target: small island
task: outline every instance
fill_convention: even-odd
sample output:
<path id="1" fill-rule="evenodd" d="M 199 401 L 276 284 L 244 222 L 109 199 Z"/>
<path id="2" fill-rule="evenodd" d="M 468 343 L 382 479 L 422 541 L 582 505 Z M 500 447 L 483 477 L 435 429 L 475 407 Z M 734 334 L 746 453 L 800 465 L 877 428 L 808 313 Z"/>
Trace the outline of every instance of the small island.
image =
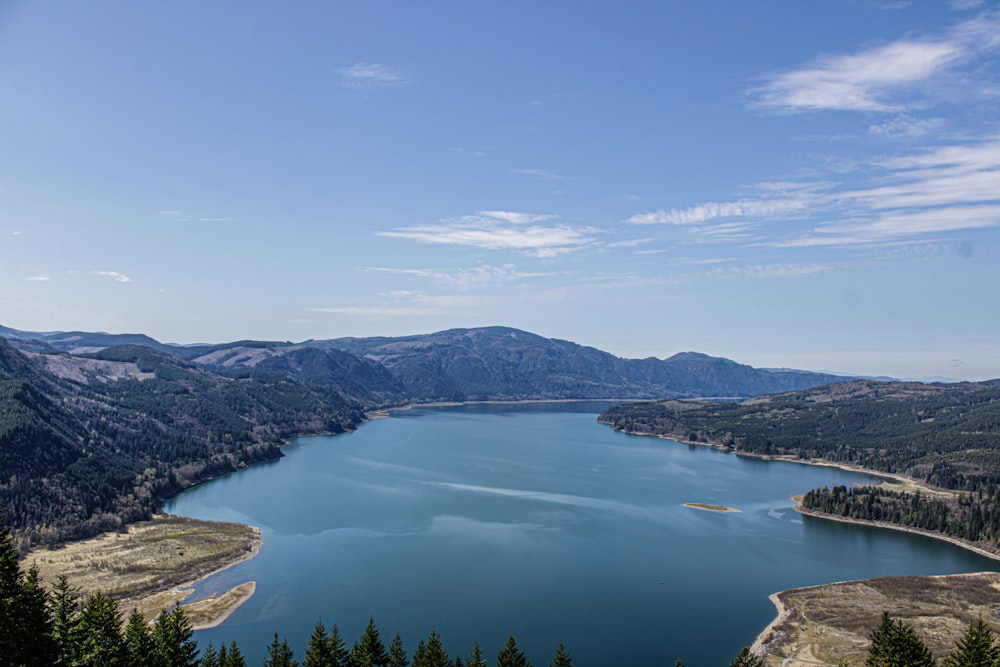
<path id="1" fill-rule="evenodd" d="M 703 510 L 720 512 L 735 513 L 740 513 L 741 510 L 725 506 L 702 503 L 684 503 L 683 506 L 685 507 Z"/>

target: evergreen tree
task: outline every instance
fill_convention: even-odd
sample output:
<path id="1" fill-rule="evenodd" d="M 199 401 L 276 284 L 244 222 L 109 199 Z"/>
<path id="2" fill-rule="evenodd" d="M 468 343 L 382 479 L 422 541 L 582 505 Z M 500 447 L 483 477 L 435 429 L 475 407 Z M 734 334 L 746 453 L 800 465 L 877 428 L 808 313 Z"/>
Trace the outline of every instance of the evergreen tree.
<path id="1" fill-rule="evenodd" d="M 201 658 L 198 664 L 198 667 L 219 667 L 219 663 L 218 654 L 213 645 L 210 642 L 202 653 Z"/>
<path id="2" fill-rule="evenodd" d="M 219 651 L 219 667 L 247 667 L 245 660 L 235 640 L 231 642 L 228 649 L 223 645 Z"/>
<path id="3" fill-rule="evenodd" d="M 388 649 L 389 661 L 389 667 L 408 667 L 410 663 L 408 659 L 408 655 L 406 651 L 399 633 L 396 633 L 389 645 Z"/>
<path id="4" fill-rule="evenodd" d="M 89 667 L 123 667 L 128 664 L 121 632 L 121 615 L 116 601 L 99 592 L 90 596 L 80 612 L 81 651 L 79 658 L 80 663 Z"/>
<path id="5" fill-rule="evenodd" d="M 306 647 L 303 667 L 332 667 L 332 663 L 326 628 L 320 618 L 315 625 Z"/>
<path id="6" fill-rule="evenodd" d="M 349 658 L 349 666 L 354 667 L 387 667 L 389 659 L 386 648 L 374 623 L 373 618 L 370 617 L 367 627 L 352 649 Z"/>
<path id="7" fill-rule="evenodd" d="M 730 662 L 730 667 L 764 667 L 764 662 L 762 657 L 750 651 L 748 647 L 744 647 L 736 658 Z"/>
<path id="8" fill-rule="evenodd" d="M 295 660 L 293 651 L 288 644 L 287 640 L 283 638 L 279 641 L 278 633 L 275 633 L 272 643 L 267 648 L 268 657 L 264 660 L 263 667 L 298 667 L 298 662 Z"/>
<path id="9" fill-rule="evenodd" d="M 553 658 L 549 663 L 549 667 L 572 667 L 572 662 L 570 656 L 565 651 L 564 643 L 560 643 Z"/>
<path id="10" fill-rule="evenodd" d="M 980 617 L 976 622 L 970 624 L 963 638 L 959 641 L 955 650 L 944 661 L 944 667 L 993 667 L 1000 664 L 1000 647 L 997 646 L 993 632 Z"/>
<path id="11" fill-rule="evenodd" d="M 460 656 L 456 655 L 452 663 L 451 662 L 451 667 L 465 667 L 465 663 Z"/>
<path id="12" fill-rule="evenodd" d="M 870 634 L 871 644 L 865 667 L 935 667 L 935 662 L 930 652 L 910 625 L 900 620 L 894 620 L 884 611 L 879 626 Z"/>
<path id="13" fill-rule="evenodd" d="M 58 656 L 58 648 L 52 636 L 52 625 L 47 594 L 40 584 L 38 572 L 36 566 L 31 566 L 23 577 L 18 598 L 18 618 L 16 624 L 19 636 L 15 639 L 20 644 L 21 664 L 29 666 L 49 667 L 54 664 Z"/>
<path id="14" fill-rule="evenodd" d="M 331 667 L 349 667 L 350 654 L 345 642 L 340 634 L 338 626 L 334 625 L 331 630 L 327 640 L 329 651 L 328 653 Z"/>
<path id="15" fill-rule="evenodd" d="M 523 652 L 518 649 L 515 638 L 511 635 L 508 639 L 505 646 L 497 655 L 497 660 L 496 667 L 531 667 L 530 661 L 528 661 Z"/>
<path id="16" fill-rule="evenodd" d="M 440 636 L 433 628 L 426 642 L 422 640 L 415 651 L 413 657 L 412 667 L 449 667 L 450 660 L 447 652 L 444 648 L 441 641 Z"/>
<path id="17" fill-rule="evenodd" d="M 16 665 L 21 662 L 20 650 L 18 643 L 17 620 L 19 616 L 18 606 L 21 586 L 21 570 L 13 540 L 7 528 L 2 522 L 3 518 L 0 514 L 0 664 Z"/>
<path id="18" fill-rule="evenodd" d="M 171 610 L 160 615 L 153 626 L 152 635 L 154 651 L 160 663 L 166 667 L 195 667 L 198 663 L 198 645 L 193 639 L 193 631 L 184 611 L 178 604 L 174 606 Z"/>
<path id="19" fill-rule="evenodd" d="M 81 649 L 81 637 L 79 627 L 79 592 L 69 585 L 67 577 L 61 574 L 51 589 L 48 602 L 50 615 L 52 620 L 52 636 L 55 643 L 57 652 L 54 664 L 61 667 L 67 667 L 76 663 Z"/>
<path id="20" fill-rule="evenodd" d="M 156 657 L 154 647 L 154 643 L 144 618 L 136 608 L 130 615 L 126 624 L 124 634 L 125 651 L 129 665 L 156 665 Z"/>
<path id="21" fill-rule="evenodd" d="M 482 657 L 482 650 L 477 640 L 473 645 L 470 657 L 465 660 L 466 667 L 487 667 L 487 660 Z"/>

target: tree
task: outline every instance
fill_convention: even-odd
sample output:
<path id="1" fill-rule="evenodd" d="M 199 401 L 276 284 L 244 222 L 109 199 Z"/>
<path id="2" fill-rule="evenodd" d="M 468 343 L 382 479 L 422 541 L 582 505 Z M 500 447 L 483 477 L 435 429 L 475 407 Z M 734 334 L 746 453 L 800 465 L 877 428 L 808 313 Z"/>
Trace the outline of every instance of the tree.
<path id="1" fill-rule="evenodd" d="M 413 657 L 412 667 L 450 667 L 450 660 L 447 652 L 444 648 L 441 641 L 440 636 L 435 629 L 432 629 L 426 641 L 421 641 L 415 651 Z"/>
<path id="2" fill-rule="evenodd" d="M 161 664 L 167 667 L 195 667 L 198 663 L 198 645 L 193 639 L 193 631 L 184 611 L 178 604 L 169 611 L 162 614 L 158 617 L 152 631 L 152 638 L 154 646 L 154 652 Z"/>
<path id="3" fill-rule="evenodd" d="M 515 638 L 510 634 L 505 646 L 497 655 L 497 660 L 496 667 L 531 667 L 530 661 L 528 661 L 523 652 L 518 649 Z"/>
<path id="4" fill-rule="evenodd" d="M 315 625 L 306 647 L 303 667 L 332 667 L 330 651 L 326 629 L 320 618 Z"/>
<path id="5" fill-rule="evenodd" d="M 883 612 L 881 622 L 871 634 L 871 645 L 865 667 L 935 667 L 935 662 L 930 652 L 910 625 L 900 620 L 893 620 L 887 612 Z"/>
<path id="6" fill-rule="evenodd" d="M 389 663 L 389 667 L 408 667 L 410 663 L 408 659 L 408 655 L 401 638 L 397 632 L 388 646 Z"/>
<path id="7" fill-rule="evenodd" d="M 764 663 L 763 658 L 757 654 L 751 652 L 748 647 L 744 647 L 735 659 L 730 662 L 730 667 L 763 667 Z"/>
<path id="8" fill-rule="evenodd" d="M 349 667 L 350 654 L 343 639 L 340 634 L 338 626 L 334 625 L 327 639 L 329 649 L 328 653 L 331 667 Z"/>
<path id="9" fill-rule="evenodd" d="M 198 667 L 219 667 L 218 654 L 213 645 L 210 642 L 202 653 L 201 658 L 198 664 Z M 136 664 L 144 664 L 142 663 L 133 663 Z"/>
<path id="10" fill-rule="evenodd" d="M 127 658 L 121 632 L 121 615 L 116 601 L 99 592 L 89 596 L 80 613 L 81 649 L 79 659 L 81 663 L 90 667 L 117 667 L 127 665 Z"/>
<path id="11" fill-rule="evenodd" d="M 466 667 L 487 667 L 487 660 L 484 659 L 482 655 L 482 650 L 477 640 L 473 645 L 470 657 L 465 660 Z"/>
<path id="12" fill-rule="evenodd" d="M 79 627 L 79 593 L 75 588 L 71 587 L 65 575 L 60 575 L 50 591 L 48 603 L 52 624 L 52 636 L 56 646 L 56 652 L 55 664 L 59 666 L 68 666 L 76 663 L 81 649 L 81 637 Z"/>
<path id="13" fill-rule="evenodd" d="M 127 661 L 129 665 L 156 665 L 156 657 L 154 643 L 143 615 L 136 608 L 130 615 L 126 624 L 124 632 L 124 639 Z"/>
<path id="14" fill-rule="evenodd" d="M 246 662 L 234 639 L 228 648 L 224 645 L 220 647 L 218 659 L 219 667 L 246 667 Z"/>
<path id="15" fill-rule="evenodd" d="M 23 665 L 51 666 L 58 657 L 58 649 L 52 636 L 52 624 L 48 601 L 48 594 L 41 586 L 37 569 L 33 564 L 22 579 L 18 597 L 17 610 L 19 617 L 17 621 L 18 641 Z"/>
<path id="16" fill-rule="evenodd" d="M 349 658 L 350 667 L 388 667 L 389 658 L 384 644 L 381 640 L 379 632 L 376 627 L 372 618 L 370 617 L 367 627 L 352 649 Z"/>
<path id="17" fill-rule="evenodd" d="M 971 623 L 962 639 L 958 643 L 956 648 L 944 661 L 944 667 L 993 667 L 1000 664 L 1000 648 L 996 644 L 993 632 L 980 617 L 976 622 Z"/>
<path id="18" fill-rule="evenodd" d="M 570 656 L 565 651 L 564 645 L 561 641 L 558 646 L 557 651 L 550 662 L 548 667 L 572 667 L 572 662 Z"/>
<path id="19" fill-rule="evenodd" d="M 298 667 L 298 662 L 295 660 L 293 651 L 288 644 L 287 639 L 283 638 L 279 641 L 279 635 L 275 631 L 272 643 L 268 646 L 267 651 L 268 655 L 263 664 L 264 667 Z"/>

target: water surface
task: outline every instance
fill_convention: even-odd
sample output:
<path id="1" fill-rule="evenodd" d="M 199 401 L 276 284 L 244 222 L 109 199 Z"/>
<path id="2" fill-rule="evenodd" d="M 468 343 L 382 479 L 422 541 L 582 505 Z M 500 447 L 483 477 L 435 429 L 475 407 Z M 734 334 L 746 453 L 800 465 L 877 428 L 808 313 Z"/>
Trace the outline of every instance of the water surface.
<path id="1" fill-rule="evenodd" d="M 410 651 L 436 627 L 449 651 L 465 656 L 478 640 L 491 660 L 512 632 L 535 665 L 545 665 L 562 641 L 579 667 L 672 665 L 679 656 L 690 667 L 724 665 L 774 617 L 768 594 L 787 588 L 883 575 L 938 574 L 1000 569 L 998 563 L 944 543 L 915 535 L 804 518 L 793 511 L 791 496 L 815 487 L 864 481 L 865 476 L 829 468 L 747 459 L 709 448 L 620 433 L 597 423 L 598 404 L 544 404 L 540 405 L 482 405 L 401 411 L 345 435 L 304 437 L 286 447 L 285 459 L 231 474 L 185 492 L 166 505 L 168 512 L 205 519 L 239 521 L 262 527 L 265 544 L 257 558 L 207 580 L 206 588 L 256 579 L 258 592 L 221 627 L 196 633 L 201 644 L 238 641 L 250 664 L 258 665 L 275 630 L 288 638 L 300 658 L 316 619 L 338 626 L 350 645 L 372 615 L 387 641 L 398 631 Z M 723 505 L 743 510 L 734 514 L 684 508 L 686 501 Z"/>

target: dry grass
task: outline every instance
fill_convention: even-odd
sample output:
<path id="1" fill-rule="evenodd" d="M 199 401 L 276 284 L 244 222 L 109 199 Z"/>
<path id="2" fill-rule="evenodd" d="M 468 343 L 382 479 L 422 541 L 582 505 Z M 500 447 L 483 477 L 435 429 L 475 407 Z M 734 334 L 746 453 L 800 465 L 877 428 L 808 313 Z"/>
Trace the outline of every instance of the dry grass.
<path id="1" fill-rule="evenodd" d="M 200 578 L 253 556 L 260 545 L 260 530 L 241 524 L 204 521 L 158 514 L 151 520 L 130 525 L 126 531 L 105 534 L 56 549 L 35 549 L 25 557 L 25 566 L 35 564 L 44 583 L 52 584 L 63 575 L 84 598 L 99 591 L 119 600 L 125 616 L 137 607 L 148 620 L 187 598 L 192 592 L 188 586 Z M 221 595 L 216 594 L 214 602 L 184 605 L 191 615 L 197 613 L 196 625 L 208 625 L 221 614 L 227 615 L 253 593 L 253 581 Z"/>
<path id="2" fill-rule="evenodd" d="M 762 634 L 760 648 L 767 656 L 767 665 L 777 666 L 790 659 L 787 664 L 837 665 L 846 660 L 855 665 L 863 664 L 867 656 L 870 632 L 876 627 L 884 611 L 913 625 L 935 656 L 941 659 L 952 651 L 970 623 L 982 617 L 996 632 L 1000 632 L 1000 619 L 995 612 L 1000 606 L 1000 572 L 936 577 L 889 577 L 790 590 L 780 593 L 777 597 L 786 610 L 785 618 Z"/>

